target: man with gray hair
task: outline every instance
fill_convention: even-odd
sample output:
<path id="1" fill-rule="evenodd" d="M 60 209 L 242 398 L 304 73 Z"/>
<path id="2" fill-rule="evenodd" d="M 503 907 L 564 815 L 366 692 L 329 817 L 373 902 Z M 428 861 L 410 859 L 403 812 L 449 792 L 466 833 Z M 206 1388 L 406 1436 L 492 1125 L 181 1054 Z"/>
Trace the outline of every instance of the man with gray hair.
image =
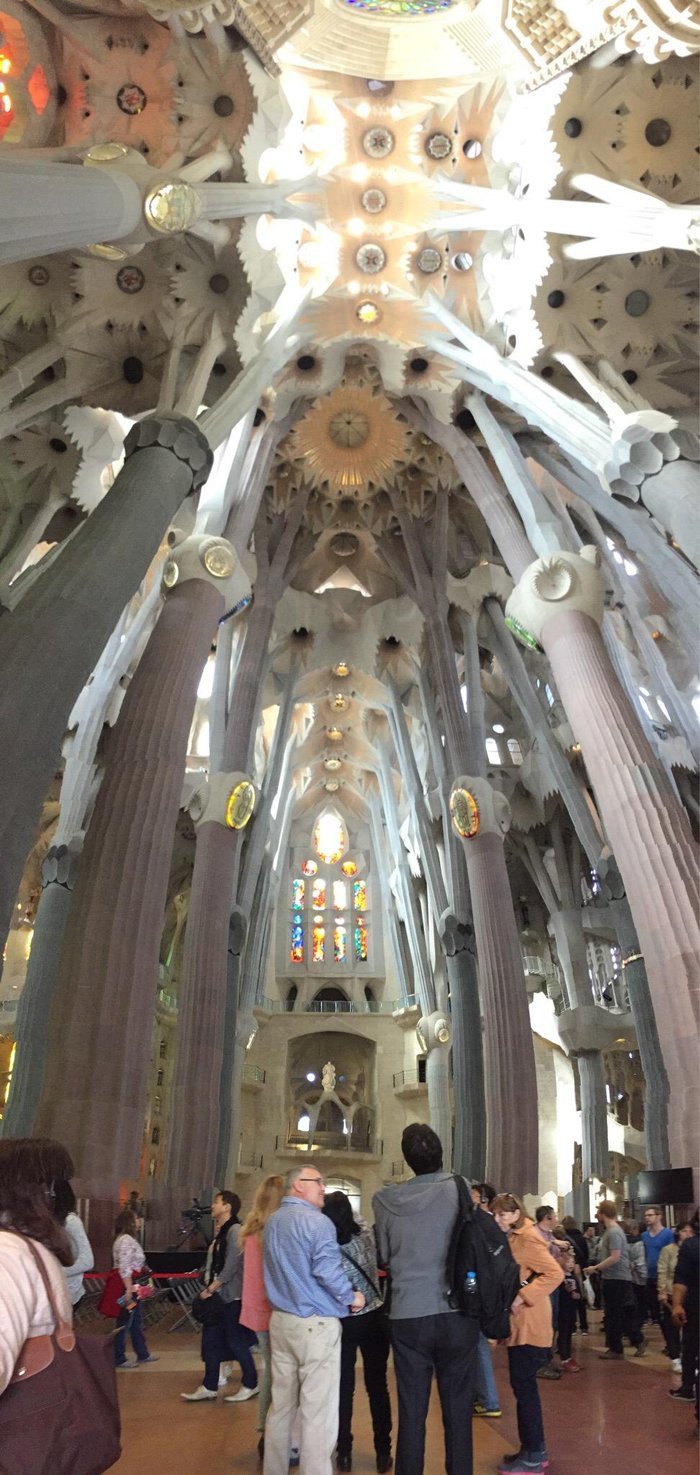
<path id="1" fill-rule="evenodd" d="M 341 1331 L 340 1318 L 364 1307 L 364 1296 L 352 1286 L 344 1270 L 334 1225 L 322 1212 L 325 1198 L 325 1182 L 311 1159 L 287 1174 L 286 1192 L 278 1211 L 269 1218 L 263 1233 L 264 1286 L 273 1310 L 270 1321 L 272 1401 L 264 1429 L 264 1475 L 287 1475 L 293 1421 L 299 1407 L 304 1475 L 332 1475 L 332 1455 L 338 1435 Z"/>

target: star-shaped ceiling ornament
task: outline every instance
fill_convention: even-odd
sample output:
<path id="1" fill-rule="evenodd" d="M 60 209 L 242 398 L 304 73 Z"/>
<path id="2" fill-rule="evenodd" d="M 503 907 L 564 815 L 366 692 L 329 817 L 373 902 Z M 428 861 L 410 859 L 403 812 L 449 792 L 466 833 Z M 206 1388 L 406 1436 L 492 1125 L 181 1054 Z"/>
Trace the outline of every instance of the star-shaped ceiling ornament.
<path id="1" fill-rule="evenodd" d="M 315 485 L 326 483 L 335 491 L 363 487 L 378 491 L 386 485 L 387 479 L 394 475 L 397 463 L 403 463 L 408 453 L 408 428 L 398 419 L 389 402 L 383 395 L 374 393 L 370 387 L 341 386 L 326 398 L 317 401 L 292 433 L 293 457 L 303 459 L 307 474 Z"/>

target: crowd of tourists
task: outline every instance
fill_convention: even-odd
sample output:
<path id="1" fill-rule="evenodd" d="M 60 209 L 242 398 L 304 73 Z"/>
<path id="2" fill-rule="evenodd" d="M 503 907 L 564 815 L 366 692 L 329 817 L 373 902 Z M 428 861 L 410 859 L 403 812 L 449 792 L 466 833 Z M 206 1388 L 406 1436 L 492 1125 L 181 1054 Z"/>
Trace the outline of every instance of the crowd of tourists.
<path id="1" fill-rule="evenodd" d="M 359 1351 L 370 1409 L 377 1472 L 424 1475 L 427 1409 L 434 1377 L 441 1402 L 447 1471 L 472 1475 L 472 1417 L 499 1418 L 501 1410 L 489 1343 L 499 1316 L 506 1318 L 496 1338 L 506 1344 L 521 1449 L 499 1461 L 498 1475 L 545 1475 L 549 1462 L 538 1381 L 582 1372 L 571 1348 L 575 1328 L 587 1336 L 589 1306 L 603 1303 L 606 1362 L 623 1360 L 625 1338 L 642 1357 L 647 1348 L 644 1324 L 658 1321 L 669 1360 L 682 1381 L 669 1396 L 698 1406 L 698 1219 L 668 1229 L 658 1208 L 646 1208 L 644 1226 L 619 1220 L 612 1200 L 599 1203 L 595 1222 L 581 1227 L 543 1203 L 531 1218 L 517 1194 L 497 1193 L 486 1183 L 468 1185 L 444 1168 L 440 1140 L 426 1124 L 412 1124 L 403 1132 L 402 1151 L 413 1178 L 378 1190 L 374 1197 L 372 1230 L 354 1211 L 345 1193 L 327 1192 L 314 1158 L 262 1183 L 243 1224 L 239 1196 L 224 1189 L 213 1201 L 214 1232 L 195 1309 L 202 1328 L 203 1382 L 183 1399 L 197 1404 L 212 1401 L 227 1387 L 232 1362 L 241 1366 L 240 1388 L 224 1398 L 234 1404 L 257 1398 L 258 1451 L 265 1475 L 283 1475 L 300 1461 L 305 1475 L 352 1470 L 355 1369 Z M 70 1185 L 72 1162 L 60 1144 L 38 1140 L 0 1142 L 0 1231 L 0 1298 L 0 1449 L 5 1428 L 17 1428 L 15 1394 L 33 1364 L 29 1349 L 69 1326 L 93 1258 Z M 124 1371 L 157 1360 L 145 1341 L 138 1287 L 147 1271 L 136 1204 L 129 1203 L 117 1217 L 113 1254 L 114 1363 Z M 387 1367 L 391 1351 L 398 1395 L 398 1427 L 394 1451 Z M 57 1475 L 83 1469 L 76 1462 L 54 1467 Z M 127 1335 L 135 1356 L 126 1356 Z"/>

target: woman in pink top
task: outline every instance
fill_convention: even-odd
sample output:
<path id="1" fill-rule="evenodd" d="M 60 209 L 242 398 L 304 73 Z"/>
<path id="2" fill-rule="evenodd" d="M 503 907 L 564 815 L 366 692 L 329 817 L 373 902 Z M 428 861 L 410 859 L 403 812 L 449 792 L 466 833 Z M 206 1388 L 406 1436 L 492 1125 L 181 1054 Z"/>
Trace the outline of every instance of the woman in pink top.
<path id="1" fill-rule="evenodd" d="M 258 1417 L 258 1431 L 261 1436 L 258 1445 L 258 1453 L 262 1459 L 264 1448 L 264 1426 L 271 1399 L 271 1384 L 269 1328 L 271 1309 L 264 1287 L 262 1239 L 264 1226 L 270 1217 L 280 1206 L 284 1188 L 284 1178 L 275 1174 L 265 1179 L 257 1189 L 253 1206 L 242 1227 L 239 1242 L 243 1251 L 243 1272 L 242 1301 L 240 1323 L 256 1333 L 263 1364 L 259 1384 Z"/>

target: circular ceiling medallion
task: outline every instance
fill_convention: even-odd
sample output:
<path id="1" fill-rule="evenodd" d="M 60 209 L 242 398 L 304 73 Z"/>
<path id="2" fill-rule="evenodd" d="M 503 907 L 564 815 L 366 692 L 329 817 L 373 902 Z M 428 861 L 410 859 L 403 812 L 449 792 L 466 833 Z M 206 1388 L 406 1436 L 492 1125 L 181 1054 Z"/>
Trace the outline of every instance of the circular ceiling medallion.
<path id="1" fill-rule="evenodd" d="M 192 186 L 183 181 L 158 185 L 152 189 L 147 196 L 144 204 L 144 213 L 148 222 L 161 234 L 179 233 L 189 228 L 199 216 L 202 208 L 200 200 Z"/>
<path id="2" fill-rule="evenodd" d="M 478 833 L 480 820 L 478 806 L 472 794 L 464 788 L 455 788 L 450 795 L 449 807 L 454 829 L 463 838 L 473 838 Z"/>
<path id="3" fill-rule="evenodd" d="M 329 431 L 331 439 L 335 445 L 350 448 L 355 448 L 365 444 L 368 438 L 370 428 L 368 416 L 358 410 L 347 410 L 333 416 L 329 423 Z"/>
<path id="4" fill-rule="evenodd" d="M 127 83 L 120 88 L 116 97 L 117 104 L 121 111 L 130 116 L 136 116 L 143 112 L 147 104 L 147 96 L 145 92 L 137 83 Z"/>
<path id="5" fill-rule="evenodd" d="M 116 282 L 120 291 L 127 295 L 134 295 L 141 291 L 145 284 L 145 274 L 139 267 L 132 265 L 125 265 L 119 269 L 116 275 Z"/>
<path id="6" fill-rule="evenodd" d="M 340 758 L 332 756 L 325 759 L 324 764 L 325 769 L 329 771 L 338 771 L 342 766 L 342 761 Z"/>
<path id="7" fill-rule="evenodd" d="M 332 669 L 334 675 L 341 678 L 347 677 L 350 673 L 349 665 L 344 661 L 339 661 Z"/>
<path id="8" fill-rule="evenodd" d="M 327 735 L 328 739 L 334 742 L 338 742 L 342 740 L 343 732 L 338 726 L 333 726 L 327 729 Z"/>
<path id="9" fill-rule="evenodd" d="M 325 788 L 326 792 L 333 793 L 337 792 L 340 786 L 338 780 L 328 780 L 325 784 Z"/>
<path id="10" fill-rule="evenodd" d="M 364 191 L 361 197 L 361 203 L 363 207 L 368 213 L 373 214 L 379 213 L 387 206 L 387 197 L 384 191 L 377 187 L 373 186 Z"/>
<path id="11" fill-rule="evenodd" d="M 340 532 L 333 537 L 330 542 L 330 548 L 335 556 L 343 558 L 348 558 L 356 554 L 360 546 L 359 540 L 353 533 L 347 532 Z"/>
<path id="12" fill-rule="evenodd" d="M 394 136 L 389 129 L 382 125 L 375 125 L 364 133 L 362 140 L 362 146 L 365 154 L 374 159 L 383 159 L 389 156 L 393 150 L 395 145 Z"/>
<path id="13" fill-rule="evenodd" d="M 448 157 L 452 151 L 452 140 L 445 132 L 435 132 L 428 136 L 425 145 L 425 150 L 429 157 L 435 160 L 442 160 Z"/>
<path id="14" fill-rule="evenodd" d="M 241 780 L 233 789 L 228 798 L 226 806 L 226 823 L 228 827 L 236 830 L 244 828 L 248 823 L 252 815 L 255 805 L 255 787 L 249 780 Z"/>
<path id="15" fill-rule="evenodd" d="M 37 264 L 29 268 L 28 273 L 28 279 L 34 286 L 45 286 L 49 281 L 49 271 L 43 265 Z"/>
<path id="16" fill-rule="evenodd" d="M 375 274 L 381 271 L 386 264 L 386 254 L 381 246 L 376 243 L 365 243 L 358 248 L 355 257 L 356 264 L 361 271 L 367 274 Z"/>
<path id="17" fill-rule="evenodd" d="M 382 317 L 381 310 L 372 302 L 366 301 L 356 305 L 355 314 L 359 322 L 366 326 L 370 326 L 376 324 Z"/>
<path id="18" fill-rule="evenodd" d="M 346 710 L 349 704 L 347 698 L 341 693 L 336 693 L 332 699 L 333 710 L 340 711 Z"/>
<path id="19" fill-rule="evenodd" d="M 170 589 L 174 587 L 178 581 L 179 575 L 179 569 L 177 564 L 174 560 L 170 560 L 165 564 L 162 576 L 162 583 L 165 588 Z"/>
<path id="20" fill-rule="evenodd" d="M 424 274 L 433 274 L 437 272 L 441 269 L 443 263 L 443 259 L 441 251 L 434 247 L 425 247 L 418 255 L 417 262 L 419 270 Z"/>

